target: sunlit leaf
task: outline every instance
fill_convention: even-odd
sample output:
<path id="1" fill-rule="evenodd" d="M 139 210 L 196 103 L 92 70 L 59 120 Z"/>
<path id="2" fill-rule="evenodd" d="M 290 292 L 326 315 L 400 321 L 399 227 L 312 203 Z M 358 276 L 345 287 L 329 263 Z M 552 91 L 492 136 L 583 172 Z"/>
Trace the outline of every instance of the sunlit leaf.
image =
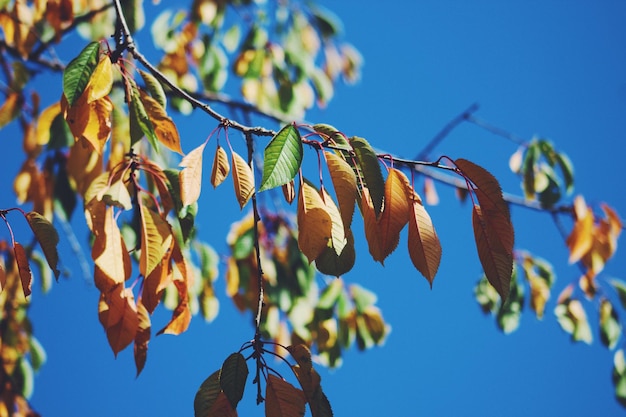
<path id="1" fill-rule="evenodd" d="M 615 348 L 622 334 L 622 329 L 617 312 L 610 301 L 607 299 L 602 299 L 599 310 L 600 339 L 603 345 L 611 349 Z"/>
<path id="2" fill-rule="evenodd" d="M 413 193 L 408 225 L 408 248 L 410 259 L 415 267 L 428 281 L 431 287 L 440 263 L 442 252 L 441 245 L 430 217 L 422 204 L 421 198 L 412 189 L 406 191 Z"/>
<path id="3" fill-rule="evenodd" d="M 109 94 L 113 85 L 113 73 L 111 59 L 105 55 L 100 59 L 93 72 L 89 80 L 89 82 L 85 90 L 87 93 L 87 103 L 90 103 L 96 100 L 100 99 Z"/>
<path id="4" fill-rule="evenodd" d="M 378 219 L 377 225 L 381 248 L 382 252 L 380 262 L 383 263 L 385 258 L 395 250 L 399 242 L 399 236 L 401 231 L 408 222 L 409 218 L 410 204 L 406 191 L 410 186 L 407 178 L 402 172 L 392 167 L 388 173 L 384 188 L 384 205 L 383 210 Z"/>
<path id="5" fill-rule="evenodd" d="M 32 291 L 32 275 L 29 264 L 28 259 L 26 252 L 21 244 L 15 241 L 14 250 L 14 254 L 17 265 L 21 283 L 24 295 L 26 297 L 30 295 Z"/>
<path id="6" fill-rule="evenodd" d="M 575 215 L 575 224 L 569 236 L 567 237 L 566 242 L 570 252 L 569 262 L 573 263 L 579 260 L 592 249 L 593 245 L 594 223 L 594 216 L 592 210 L 588 208 L 582 196 L 577 196 L 574 201 Z"/>
<path id="7" fill-rule="evenodd" d="M 149 276 L 154 269 L 160 264 L 165 254 L 170 247 L 172 237 L 173 238 L 170 225 L 157 213 L 143 205 L 141 207 L 141 222 L 142 226 L 141 235 L 141 249 L 139 270 L 144 277 Z"/>
<path id="8" fill-rule="evenodd" d="M 48 264 L 54 273 L 56 279 L 58 279 L 60 272 L 57 267 L 58 260 L 57 245 L 59 241 L 59 237 L 57 232 L 53 225 L 44 217 L 37 212 L 31 211 L 25 215 L 28 222 L 35 235 L 35 236 L 43 251 Z"/>
<path id="9" fill-rule="evenodd" d="M 235 408 L 243 396 L 246 381 L 248 374 L 248 369 L 245 358 L 239 353 L 232 353 L 223 363 L 220 373 L 220 386 L 233 408 Z"/>
<path id="10" fill-rule="evenodd" d="M 63 92 L 68 101 L 69 105 L 73 106 L 76 101 L 83 93 L 98 63 L 98 58 L 100 46 L 98 42 L 91 42 L 81 51 L 79 55 L 70 62 L 65 69 L 63 75 Z"/>
<path id="11" fill-rule="evenodd" d="M 42 111 L 39 116 L 37 123 L 36 135 L 37 144 L 42 146 L 47 144 L 50 142 L 52 125 L 54 121 L 59 115 L 61 111 L 61 107 L 60 102 L 56 102 L 51 105 Z"/>
<path id="12" fill-rule="evenodd" d="M 211 185 L 215 188 L 221 184 L 225 179 L 228 175 L 230 171 L 230 166 L 228 160 L 227 154 L 223 147 L 217 145 L 216 151 L 213 162 L 211 177 Z"/>
<path id="13" fill-rule="evenodd" d="M 115 290 L 106 295 L 102 294 L 99 309 L 100 318 L 107 333 L 107 338 L 115 356 L 122 350 L 134 341 L 139 324 L 139 320 L 133 294 L 131 289 L 122 289 L 122 285 L 118 285 Z"/>
<path id="14" fill-rule="evenodd" d="M 342 252 L 347 243 L 344 225 L 343 224 L 339 210 L 330 196 L 323 188 L 321 192 L 322 199 L 325 205 L 326 211 L 331 219 L 332 224 L 331 231 L 331 237 L 329 244 L 334 249 L 336 254 L 339 256 Z"/>
<path id="15" fill-rule="evenodd" d="M 254 175 L 250 167 L 240 155 L 233 151 L 231 157 L 231 161 L 233 180 L 236 197 L 241 209 L 245 206 L 254 193 Z"/>
<path id="16" fill-rule="evenodd" d="M 141 101 L 152 126 L 157 139 L 167 148 L 182 155 L 183 154 L 180 141 L 178 130 L 172 119 L 167 114 L 164 108 L 160 105 L 158 101 L 150 96 L 141 91 L 140 96 Z"/>
<path id="17" fill-rule="evenodd" d="M 373 149 L 365 139 L 357 137 L 351 137 L 350 143 L 354 151 L 363 176 L 363 180 L 366 186 L 369 190 L 369 197 L 372 201 L 375 216 L 377 219 L 382 210 L 385 188 L 384 190 L 385 182 L 383 178 L 379 161 Z"/>
<path id="18" fill-rule="evenodd" d="M 292 180 L 298 171 L 302 162 L 303 152 L 302 143 L 299 131 L 292 123 L 285 126 L 276 134 L 265 148 L 264 155 L 263 174 L 259 191 L 270 189 L 283 185 Z"/>
<path id="19" fill-rule="evenodd" d="M 103 220 L 102 227 L 94 227 L 93 232 L 96 237 L 92 249 L 92 255 L 96 268 L 96 272 L 94 278 L 96 286 L 101 292 L 107 292 L 116 285 L 122 283 L 130 277 L 132 270 L 132 266 L 129 254 L 121 234 L 114 216 L 114 209 L 109 206 L 104 214 L 100 215 Z"/>
<path id="20" fill-rule="evenodd" d="M 207 142 L 203 142 L 202 144 L 187 154 L 178 165 L 184 168 L 179 174 L 180 194 L 182 204 L 185 206 L 191 205 L 197 201 L 200 195 L 201 190 L 202 172 L 202 167 L 203 151 Z"/>
<path id="21" fill-rule="evenodd" d="M 314 260 L 324 251 L 327 246 L 332 234 L 332 219 L 326 210 L 326 206 L 317 190 L 307 182 L 303 182 L 299 194 L 297 214 L 298 230 L 298 244 L 300 249 L 310 262 Z"/>
<path id="22" fill-rule="evenodd" d="M 266 416 L 285 417 L 300 416 L 304 416 L 306 400 L 303 392 L 281 378 L 269 373 L 266 386 L 265 409 Z"/>
<path id="23" fill-rule="evenodd" d="M 189 298 L 187 286 L 187 282 L 182 280 L 174 280 L 173 282 L 178 292 L 178 304 L 172 313 L 172 317 L 166 326 L 159 331 L 156 335 L 165 334 L 178 335 L 187 330 L 191 319 L 191 313 L 189 303 Z"/>
<path id="24" fill-rule="evenodd" d="M 357 181 L 356 176 L 353 170 L 347 162 L 333 153 L 329 152 L 325 152 L 325 156 L 337 198 L 341 215 L 342 222 L 344 226 L 345 233 L 347 234 L 351 224 L 353 216 L 357 194 Z"/>
<path id="25" fill-rule="evenodd" d="M 164 110 L 167 106 L 167 98 L 162 85 L 152 74 L 140 69 L 138 71 L 144 81 L 147 90 L 151 95 L 159 104 Z"/>

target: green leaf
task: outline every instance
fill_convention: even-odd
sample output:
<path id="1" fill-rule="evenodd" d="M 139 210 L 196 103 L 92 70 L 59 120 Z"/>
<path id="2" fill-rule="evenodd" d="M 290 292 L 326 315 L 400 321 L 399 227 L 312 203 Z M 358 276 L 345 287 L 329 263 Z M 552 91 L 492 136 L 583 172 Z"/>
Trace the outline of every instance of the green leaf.
<path id="1" fill-rule="evenodd" d="M 135 88 L 133 88 L 133 92 L 131 96 L 131 101 L 129 105 L 130 130 L 131 138 L 131 146 L 137 142 L 145 135 L 148 139 L 157 153 L 159 149 L 159 141 L 156 135 L 153 124 L 151 122 L 144 106 L 140 99 L 140 92 Z"/>
<path id="2" fill-rule="evenodd" d="M 272 139 L 265 149 L 264 158 L 263 175 L 259 191 L 270 189 L 289 183 L 294 178 L 300 167 L 302 161 L 303 153 L 302 143 L 300 133 L 294 125 L 290 124 L 282 128 Z"/>
<path id="3" fill-rule="evenodd" d="M 352 233 L 349 233 L 347 237 L 347 241 L 340 254 L 338 255 L 334 247 L 327 246 L 315 260 L 315 265 L 319 272 L 328 275 L 338 277 L 345 274 L 351 270 L 355 263 L 356 255 L 354 245 L 354 239 Z"/>
<path id="4" fill-rule="evenodd" d="M 194 417 L 204 417 L 208 416 L 210 411 L 218 396 L 221 390 L 219 377 L 221 372 L 218 370 L 211 375 L 202 383 L 197 392 L 194 399 Z"/>
<path id="5" fill-rule="evenodd" d="M 525 195 L 525 199 L 533 199 L 535 192 L 535 164 L 538 158 L 538 149 L 537 142 L 533 140 L 528 146 L 525 155 L 522 167 L 523 184 L 523 188 Z"/>
<path id="6" fill-rule="evenodd" d="M 616 398 L 622 406 L 626 407 L 626 363 L 624 357 L 624 352 L 621 348 L 615 352 L 614 359 L 614 365 L 612 378 L 615 386 L 615 394 Z"/>
<path id="7" fill-rule="evenodd" d="M 342 292 L 344 287 L 343 280 L 339 279 L 334 279 L 323 291 L 319 299 L 316 307 L 322 309 L 329 309 L 333 308 Z"/>
<path id="8" fill-rule="evenodd" d="M 382 210 L 383 203 L 385 182 L 383 178 L 381 168 L 376 154 L 371 146 L 365 139 L 358 137 L 351 137 L 350 142 L 356 155 L 358 164 L 362 173 L 364 182 L 369 191 L 377 218 Z"/>
<path id="9" fill-rule="evenodd" d="M 31 335 L 29 342 L 30 358 L 33 370 L 35 371 L 39 370 L 42 365 L 47 361 L 47 355 L 44 348 L 41 344 L 35 337 Z"/>
<path id="10" fill-rule="evenodd" d="M 239 353 L 233 353 L 223 363 L 220 373 L 220 385 L 233 408 L 235 408 L 243 396 L 246 381 L 248 374 L 248 369 L 245 358 Z"/>
<path id="11" fill-rule="evenodd" d="M 61 272 L 57 268 L 58 258 L 57 245 L 59 241 L 59 237 L 57 232 L 53 225 L 44 217 L 36 212 L 32 211 L 26 214 L 26 218 L 37 239 L 43 251 L 48 264 L 54 273 L 57 280 Z"/>
<path id="12" fill-rule="evenodd" d="M 556 161 L 562 173 L 565 186 L 566 193 L 570 194 L 574 188 L 574 170 L 573 165 L 571 161 L 567 155 L 563 153 L 556 153 Z"/>
<path id="13" fill-rule="evenodd" d="M 611 302 L 607 299 L 603 299 L 600 305 L 599 314 L 600 312 L 600 337 L 602 344 L 610 349 L 614 349 L 622 334 L 622 328 L 616 311 Z"/>
<path id="14" fill-rule="evenodd" d="M 352 298 L 356 306 L 357 312 L 361 313 L 365 311 L 367 307 L 368 307 L 376 303 L 377 299 L 376 294 L 356 284 L 350 285 L 350 290 Z"/>
<path id="15" fill-rule="evenodd" d="M 98 64 L 99 48 L 99 42 L 90 42 L 80 53 L 80 54 L 69 63 L 63 73 L 63 91 L 69 105 L 72 106 L 81 95 L 88 84 L 92 74 Z"/>
<path id="16" fill-rule="evenodd" d="M 626 309 L 626 283 L 618 279 L 614 279 L 610 281 L 610 283 L 616 291 L 623 309 Z"/>
<path id="17" fill-rule="evenodd" d="M 140 69 L 138 71 L 144 81 L 147 90 L 150 94 L 161 106 L 161 107 L 166 108 L 167 104 L 167 100 L 165 92 L 161 84 L 152 74 Z"/>

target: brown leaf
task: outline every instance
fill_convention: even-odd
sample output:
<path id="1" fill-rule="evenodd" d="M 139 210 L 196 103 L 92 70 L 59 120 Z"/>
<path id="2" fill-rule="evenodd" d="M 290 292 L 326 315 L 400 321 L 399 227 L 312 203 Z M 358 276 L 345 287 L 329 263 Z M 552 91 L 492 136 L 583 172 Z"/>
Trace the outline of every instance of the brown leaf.
<path id="1" fill-rule="evenodd" d="M 288 204 L 291 204 L 295 198 L 295 184 L 293 178 L 291 181 L 281 186 L 283 194 L 283 195 L 285 199 Z"/>
<path id="2" fill-rule="evenodd" d="M 570 251 L 569 262 L 573 263 L 579 260 L 592 249 L 594 240 L 594 216 L 592 211 L 587 206 L 582 196 L 577 196 L 574 201 L 575 217 L 575 222 L 574 227 L 565 241 Z"/>
<path id="3" fill-rule="evenodd" d="M 191 205 L 197 201 L 199 197 L 201 189 L 202 173 L 202 159 L 204 147 L 206 146 L 206 141 L 199 146 L 187 154 L 178 165 L 184 168 L 179 175 L 179 179 L 182 204 L 185 206 Z"/>
<path id="4" fill-rule="evenodd" d="M 369 191 L 366 187 L 362 188 L 361 201 L 361 208 L 364 220 L 365 236 L 368 243 L 368 249 L 374 260 L 381 262 L 384 260 L 383 249 L 376 216 L 373 205 L 369 196 Z"/>
<path id="5" fill-rule="evenodd" d="M 208 417 L 237 417 L 236 409 L 233 408 L 230 402 L 224 392 L 220 391 L 215 401 L 212 405 L 207 416 Z"/>
<path id="6" fill-rule="evenodd" d="M 298 236 L 298 245 L 303 254 L 307 257 L 309 263 L 316 259 L 324 250 L 327 246 L 332 234 L 332 220 L 326 210 L 325 204 L 317 190 L 307 182 L 303 182 L 300 188 L 297 212 Z"/>
<path id="7" fill-rule="evenodd" d="M 2 128 L 12 121 L 19 115 L 21 107 L 23 101 L 19 93 L 15 92 L 11 92 L 7 97 L 6 101 L 0 106 L 0 129 Z"/>
<path id="8" fill-rule="evenodd" d="M 233 151 L 231 157 L 231 161 L 234 187 L 235 189 L 235 193 L 241 209 L 245 206 L 254 193 L 255 189 L 254 175 L 250 167 L 240 155 Z"/>
<path id="9" fill-rule="evenodd" d="M 113 207 L 107 207 L 103 214 L 100 210 L 92 213 L 101 213 L 103 221 L 99 229 L 94 229 L 95 240 L 92 249 L 92 257 L 95 257 L 94 262 L 96 267 L 95 282 L 97 288 L 102 292 L 107 292 L 117 284 L 121 284 L 130 277 L 132 270 L 131 260 L 129 254 L 114 216 L 114 211 Z M 100 205 L 101 209 L 105 206 Z"/>
<path id="10" fill-rule="evenodd" d="M 170 238 L 170 246 L 161 259 L 159 264 L 153 269 L 151 273 L 144 278 L 142 293 L 142 302 L 150 314 L 152 314 L 161 300 L 163 292 L 166 286 L 171 282 L 172 276 L 171 255 L 174 244 L 174 240 Z"/>
<path id="11" fill-rule="evenodd" d="M 388 173 L 384 189 L 384 203 L 383 210 L 377 222 L 378 234 L 380 240 L 381 250 L 381 259 L 374 259 L 384 263 L 385 258 L 394 251 L 398 244 L 400 233 L 409 220 L 410 201 L 407 197 L 406 190 L 410 186 L 407 177 L 400 171 L 391 167 Z"/>
<path id="12" fill-rule="evenodd" d="M 411 189 L 406 191 L 413 193 L 412 202 L 412 207 L 409 213 L 408 240 L 408 249 L 411 260 L 416 269 L 427 279 L 431 287 L 440 263 L 442 252 L 441 245 L 430 217 L 422 204 L 421 198 Z"/>
<path id="13" fill-rule="evenodd" d="M 357 195 L 357 185 L 356 176 L 351 166 L 342 158 L 331 152 L 325 152 L 325 156 L 335 191 L 344 228 L 344 233 L 347 233 L 352 221 Z"/>
<path id="14" fill-rule="evenodd" d="M 30 295 L 32 291 L 32 276 L 29 264 L 27 255 L 23 247 L 19 242 L 15 242 L 14 250 L 14 254 L 18 269 L 24 295 L 26 297 Z"/>
<path id="15" fill-rule="evenodd" d="M 107 96 L 89 103 L 87 100 L 87 95 L 84 91 L 72 107 L 68 107 L 67 100 L 63 94 L 61 101 L 61 109 L 73 135 L 77 141 L 81 138 L 85 138 L 99 154 L 102 154 L 104 146 L 110 135 L 111 131 L 111 122 L 110 118 L 113 107 L 113 103 Z"/>
<path id="16" fill-rule="evenodd" d="M 304 416 L 306 402 L 303 392 L 284 380 L 272 374 L 268 374 L 266 386 L 265 407 L 265 412 L 266 416 L 279 417 Z"/>
<path id="17" fill-rule="evenodd" d="M 161 143 L 169 149 L 182 155 L 183 153 L 181 147 L 180 139 L 178 131 L 172 119 L 167 114 L 164 108 L 160 105 L 158 101 L 148 95 L 144 91 L 140 91 L 140 97 L 141 101 L 151 122 L 154 129 L 154 132 Z"/>
<path id="18" fill-rule="evenodd" d="M 104 325 L 109 343 L 113 351 L 115 356 L 135 339 L 139 325 L 139 320 L 138 313 L 133 294 L 131 289 L 123 289 L 121 285 L 117 285 L 114 290 L 107 295 L 103 294 L 101 300 L 99 308 L 100 318 Z"/>
<path id="19" fill-rule="evenodd" d="M 215 188 L 221 184 L 225 179 L 228 175 L 230 171 L 230 166 L 228 160 L 227 154 L 223 147 L 218 145 L 216 151 L 214 158 L 211 177 L 211 183 L 213 186 Z"/>
<path id="20" fill-rule="evenodd" d="M 178 335 L 185 331 L 188 327 L 191 320 L 191 312 L 189 306 L 189 299 L 187 285 L 186 281 L 178 280 L 174 280 L 174 284 L 178 290 L 179 296 L 179 303 L 172 313 L 172 317 L 169 323 L 157 333 L 157 335 L 164 334 L 169 334 Z"/>
<path id="21" fill-rule="evenodd" d="M 144 367 L 147 357 L 148 344 L 151 336 L 151 323 L 149 313 L 140 300 L 137 304 L 138 326 L 137 332 L 134 341 L 134 357 L 137 371 L 136 376 L 139 376 Z"/>

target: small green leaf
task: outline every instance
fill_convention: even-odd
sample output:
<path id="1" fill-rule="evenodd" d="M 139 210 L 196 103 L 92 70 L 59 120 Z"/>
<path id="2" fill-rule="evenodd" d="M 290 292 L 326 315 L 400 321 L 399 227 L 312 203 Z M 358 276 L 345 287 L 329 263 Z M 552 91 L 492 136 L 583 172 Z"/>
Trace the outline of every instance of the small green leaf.
<path id="1" fill-rule="evenodd" d="M 302 161 L 303 153 L 302 143 L 300 133 L 294 125 L 290 124 L 282 128 L 272 139 L 265 149 L 264 156 L 264 160 L 263 175 L 259 191 L 270 189 L 289 183 L 294 178 L 300 167 Z"/>
<path id="2" fill-rule="evenodd" d="M 161 106 L 161 107 L 166 108 L 167 104 L 167 99 L 163 87 L 159 81 L 152 74 L 145 71 L 138 69 L 139 72 L 145 84 L 147 89 L 150 94 Z"/>
<path id="3" fill-rule="evenodd" d="M 329 309 L 333 308 L 341 294 L 344 287 L 343 280 L 339 279 L 334 279 L 323 291 L 321 294 L 316 307 L 322 309 Z"/>
<path id="4" fill-rule="evenodd" d="M 376 294 L 356 284 L 350 285 L 350 290 L 352 298 L 356 306 L 357 312 L 361 313 L 365 311 L 367 307 L 375 304 L 377 300 Z"/>
<path id="5" fill-rule="evenodd" d="M 538 158 L 538 149 L 537 142 L 533 140 L 528 146 L 527 148 L 522 166 L 523 188 L 525 195 L 526 199 L 533 199 L 535 192 L 535 164 Z"/>
<path id="6" fill-rule="evenodd" d="M 611 302 L 607 299 L 603 299 L 600 306 L 600 337 L 602 344 L 612 350 L 615 347 L 621 336 L 622 332 L 622 328 L 616 311 Z"/>
<path id="7" fill-rule="evenodd" d="M 80 54 L 69 63 L 63 73 L 63 91 L 69 105 L 72 106 L 81 95 L 88 84 L 92 74 L 98 63 L 99 51 L 100 47 L 98 42 L 90 42 L 80 53 Z"/>
<path id="8" fill-rule="evenodd" d="M 135 88 L 133 88 L 133 92 L 129 106 L 130 129 L 131 139 L 131 146 L 137 142 L 145 135 L 148 139 L 157 153 L 159 150 L 159 141 L 156 135 L 153 124 L 151 122 L 144 106 L 140 99 L 140 92 Z"/>
<path id="9" fill-rule="evenodd" d="M 202 383 L 197 392 L 194 399 L 194 417 L 204 417 L 208 416 L 210 411 L 218 396 L 221 390 L 219 377 L 220 375 L 220 371 L 216 371 L 211 375 Z"/>
<path id="10" fill-rule="evenodd" d="M 354 150 L 360 170 L 363 176 L 363 180 L 366 186 L 369 190 L 377 218 L 382 210 L 383 203 L 385 182 L 383 178 L 381 168 L 376 153 L 370 145 L 365 139 L 358 137 L 351 137 L 350 143 Z"/>
<path id="11" fill-rule="evenodd" d="M 574 188 L 574 170 L 573 165 L 571 161 L 567 155 L 563 153 L 556 153 L 556 161 L 562 173 L 565 186 L 566 193 L 570 194 Z"/>
<path id="12" fill-rule="evenodd" d="M 47 361 L 47 355 L 44 348 L 41 344 L 32 334 L 29 340 L 30 357 L 33 370 L 35 371 L 39 370 L 42 365 Z"/>
<path id="13" fill-rule="evenodd" d="M 234 409 L 243 396 L 246 381 L 248 374 L 248 369 L 245 358 L 239 353 L 232 353 L 224 362 L 221 369 L 219 378 L 221 388 Z"/>
<path id="14" fill-rule="evenodd" d="M 328 246 L 324 250 L 315 260 L 315 265 L 319 272 L 328 275 L 338 277 L 345 274 L 351 270 L 355 263 L 356 256 L 355 252 L 353 235 L 350 233 L 347 237 L 347 241 L 340 254 L 338 256 L 335 249 L 336 248 Z"/>
<path id="15" fill-rule="evenodd" d="M 623 309 L 626 309 L 626 283 L 618 279 L 614 279 L 610 281 L 610 283 L 616 291 Z"/>

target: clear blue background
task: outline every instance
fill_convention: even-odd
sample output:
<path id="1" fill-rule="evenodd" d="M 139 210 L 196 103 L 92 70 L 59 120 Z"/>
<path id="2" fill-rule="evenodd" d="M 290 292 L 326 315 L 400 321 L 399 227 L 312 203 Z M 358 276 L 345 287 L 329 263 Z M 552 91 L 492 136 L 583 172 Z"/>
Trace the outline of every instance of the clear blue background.
<path id="1" fill-rule="evenodd" d="M 570 156 L 576 168 L 576 188 L 591 204 L 606 201 L 622 214 L 626 213 L 623 180 L 624 133 L 626 129 L 626 4 L 622 1 L 581 2 L 403 1 L 370 2 L 348 0 L 325 3 L 343 20 L 346 36 L 366 58 L 362 81 L 356 87 L 340 87 L 328 108 L 307 113 L 307 120 L 333 124 L 349 135 L 365 136 L 374 146 L 411 158 L 452 118 L 474 102 L 481 104 L 478 116 L 528 139 L 537 134 L 551 139 Z M 470 207 L 458 204 L 450 187 L 438 186 L 441 203 L 429 209 L 443 245 L 443 261 L 432 290 L 413 268 L 402 243 L 383 268 L 369 258 L 366 246 L 357 234 L 357 266 L 345 279 L 376 291 L 385 318 L 394 328 L 385 346 L 363 353 L 348 351 L 342 368 L 331 372 L 322 370 L 323 386 L 337 416 L 604 416 L 625 414 L 614 399 L 611 381 L 612 353 L 600 346 L 594 314 L 589 314 L 595 339 L 593 346 L 572 343 L 556 322 L 553 312 L 557 292 L 580 274 L 578 268 L 567 265 L 567 251 L 548 215 L 514 207 L 517 246 L 553 261 L 558 277 L 555 293 L 541 322 L 526 308 L 519 331 L 507 336 L 498 332 L 492 319 L 481 314 L 471 292 L 481 272 L 473 242 Z M 220 317 L 210 326 L 197 317 L 183 336 L 158 336 L 150 344 L 147 367 L 136 380 L 131 348 L 114 359 L 97 318 L 98 291 L 83 276 L 64 236 L 60 245 L 63 267 L 72 269 L 72 277 L 55 285 L 48 296 L 35 291 L 31 310 L 35 333 L 48 352 L 48 362 L 37 376 L 32 405 L 45 416 L 192 416 L 195 391 L 203 380 L 221 365 L 224 358 L 253 336 L 250 315 L 240 315 L 224 295 L 224 278 L 217 282 L 222 301 Z M 467 158 L 487 168 L 499 178 L 505 190 L 520 194 L 519 181 L 508 171 L 508 159 L 517 146 L 476 126 L 465 124 L 454 130 L 433 154 Z M 224 253 L 228 224 L 241 218 L 229 184 L 215 191 L 206 187 L 200 199 L 199 235 Z M 1 208 L 15 205 L 9 182 L 18 168 L 19 132 L 13 127 L 0 132 L 5 151 L 0 156 L 6 191 L 0 196 Z M 190 151 L 208 136 L 215 123 L 200 113 L 180 124 L 184 151 Z M 254 405 L 254 389 L 250 384 L 238 410 L 242 416 L 263 415 L 263 409 Z M 51 102 L 62 94 L 59 77 L 47 81 L 40 91 Z M 621 251 L 604 273 L 626 279 L 626 263 Z M 74 35 L 76 49 L 59 51 L 63 60 L 72 59 L 84 42 Z M 154 317 L 154 329 L 166 324 L 169 315 L 162 311 Z M 147 27 L 139 37 L 146 48 L 150 47 Z M 84 226 L 76 232 L 81 244 L 87 241 Z"/>

